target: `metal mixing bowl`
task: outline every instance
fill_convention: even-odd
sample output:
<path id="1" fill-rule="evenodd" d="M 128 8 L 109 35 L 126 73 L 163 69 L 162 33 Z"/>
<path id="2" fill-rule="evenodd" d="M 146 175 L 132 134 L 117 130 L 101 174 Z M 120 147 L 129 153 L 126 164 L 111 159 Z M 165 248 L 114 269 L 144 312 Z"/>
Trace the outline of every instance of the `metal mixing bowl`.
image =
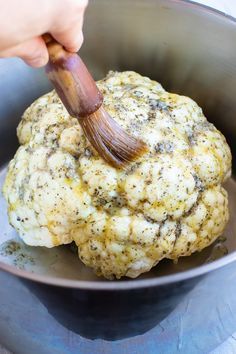
<path id="1" fill-rule="evenodd" d="M 232 149 L 233 156 L 236 156 L 236 102 L 235 98 L 236 86 L 236 20 L 206 7 L 185 1 L 169 0 L 99 0 L 90 2 L 85 21 L 85 43 L 80 53 L 96 78 L 101 78 L 110 70 L 134 70 L 159 81 L 167 90 L 189 96 L 196 100 L 203 109 L 205 114 L 225 135 Z M 206 274 L 236 260 L 236 224 L 233 213 L 236 206 L 236 184 L 232 178 L 227 185 L 230 196 L 231 219 L 225 234 L 226 238 L 222 250 L 228 249 L 228 255 L 219 254 L 215 261 L 215 246 L 210 247 L 202 252 L 180 260 L 177 265 L 165 260 L 150 272 L 134 280 L 108 281 L 97 277 L 78 260 L 68 247 L 59 247 L 54 249 L 32 248 L 20 244 L 20 253 L 26 260 L 23 265 L 18 265 L 19 253 L 7 254 L 3 252 L 10 240 L 15 239 L 19 242 L 16 234 L 8 225 L 4 200 L 0 197 L 0 218 L 1 232 L 0 269 L 21 278 L 24 283 L 44 304 L 55 318 L 67 328 L 86 337 L 95 338 L 117 339 L 143 333 L 154 326 L 167 316 L 189 290 Z M 17 147 L 15 131 L 21 115 L 25 108 L 36 98 L 50 89 L 46 78 L 41 70 L 30 69 L 19 60 L 0 60 L 0 90 L 1 94 L 0 107 L 0 160 L 2 168 L 0 176 L 1 185 L 5 174 L 4 165 L 13 155 Z"/>

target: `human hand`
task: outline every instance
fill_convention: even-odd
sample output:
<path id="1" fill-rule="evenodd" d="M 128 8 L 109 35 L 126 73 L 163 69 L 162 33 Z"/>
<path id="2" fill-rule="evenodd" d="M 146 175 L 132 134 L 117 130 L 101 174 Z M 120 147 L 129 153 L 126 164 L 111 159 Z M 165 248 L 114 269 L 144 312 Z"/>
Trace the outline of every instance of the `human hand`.
<path id="1" fill-rule="evenodd" d="M 83 40 L 82 28 L 84 12 L 87 5 L 88 0 L 5 0 L 0 0 L 0 57 L 20 57 L 28 64 L 34 67 L 40 67 L 47 64 L 48 58 L 48 51 L 41 35 L 48 32 L 69 51 L 74 52 L 78 51 L 82 44 Z"/>

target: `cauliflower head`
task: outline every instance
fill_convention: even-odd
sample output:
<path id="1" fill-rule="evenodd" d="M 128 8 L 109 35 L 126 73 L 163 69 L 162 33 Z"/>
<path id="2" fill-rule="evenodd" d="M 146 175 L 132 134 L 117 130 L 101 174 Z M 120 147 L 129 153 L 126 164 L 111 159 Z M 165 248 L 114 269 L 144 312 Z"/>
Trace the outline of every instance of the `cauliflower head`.
<path id="1" fill-rule="evenodd" d="M 160 84 L 134 72 L 110 72 L 105 78 L 97 83 L 104 96 L 104 107 L 127 132 L 143 139 L 149 147 L 148 152 L 123 170 L 111 167 L 101 159 L 86 139 L 77 119 L 70 117 L 54 90 L 36 100 L 25 112 L 17 130 L 20 146 L 9 166 L 4 188 L 4 194 L 7 201 L 9 220 L 26 244 L 30 245 L 51 247 L 75 242 L 78 247 L 78 254 L 84 264 L 94 269 L 96 273 L 110 279 L 124 276 L 135 277 L 149 270 L 163 258 L 176 259 L 182 256 L 187 256 L 208 246 L 223 232 L 229 216 L 227 193 L 221 185 L 231 174 L 231 153 L 224 137 L 213 125 L 207 121 L 200 107 L 190 98 L 166 92 Z"/>

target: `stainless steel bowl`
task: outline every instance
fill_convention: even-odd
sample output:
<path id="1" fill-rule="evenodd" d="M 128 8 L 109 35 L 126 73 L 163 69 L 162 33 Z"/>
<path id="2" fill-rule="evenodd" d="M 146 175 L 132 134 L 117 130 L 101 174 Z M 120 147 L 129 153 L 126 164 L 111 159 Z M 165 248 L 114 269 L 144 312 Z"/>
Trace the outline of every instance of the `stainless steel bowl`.
<path id="1" fill-rule="evenodd" d="M 85 43 L 80 53 L 96 78 L 101 78 L 110 70 L 134 70 L 159 81 L 167 90 L 190 96 L 202 106 L 206 116 L 224 133 L 232 149 L 233 156 L 236 156 L 236 103 L 235 99 L 236 85 L 236 21 L 232 18 L 206 7 L 185 1 L 169 0 L 100 0 L 90 2 L 85 21 Z M 116 339 L 143 333 L 158 323 L 167 316 L 189 290 L 206 274 L 236 260 L 236 222 L 233 214 L 236 207 L 236 184 L 232 178 L 227 185 L 230 195 L 231 220 L 225 234 L 226 240 L 222 246 L 217 245 L 217 249 L 228 249 L 228 255 L 219 254 L 218 259 L 214 260 L 216 247 L 212 246 L 202 252 L 180 260 L 178 264 L 164 261 L 150 272 L 134 280 L 108 281 L 98 278 L 78 260 L 68 247 L 59 247 L 54 249 L 30 248 L 20 243 L 20 250 L 12 254 L 5 252 L 10 240 L 18 240 L 16 234 L 7 223 L 5 202 L 0 197 L 0 222 L 1 228 L 0 269 L 21 278 L 23 283 L 45 304 L 51 314 L 67 328 L 86 337 L 97 338 Z M 12 157 L 17 147 L 15 130 L 24 109 L 36 98 L 49 90 L 49 85 L 42 71 L 28 68 L 19 60 L 0 60 L 0 90 L 1 94 L 0 107 L 0 158 L 2 169 L 0 176 L 1 185 L 5 174 L 4 164 Z M 22 254 L 26 260 L 24 264 L 17 262 Z"/>

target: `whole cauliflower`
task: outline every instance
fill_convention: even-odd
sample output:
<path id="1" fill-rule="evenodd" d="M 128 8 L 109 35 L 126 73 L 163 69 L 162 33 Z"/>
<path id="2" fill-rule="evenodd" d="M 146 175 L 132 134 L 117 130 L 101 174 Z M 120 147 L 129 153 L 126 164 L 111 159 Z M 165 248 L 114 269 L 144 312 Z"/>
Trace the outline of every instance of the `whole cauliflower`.
<path id="1" fill-rule="evenodd" d="M 160 84 L 134 72 L 110 72 L 107 77 L 97 83 L 104 96 L 104 107 L 127 132 L 143 139 L 149 147 L 149 152 L 133 163 L 125 171 L 111 167 L 100 158 L 87 141 L 77 120 L 69 116 L 54 90 L 36 100 L 25 112 L 17 130 L 20 146 L 14 158 L 10 163 L 4 187 L 4 194 L 8 204 L 9 221 L 28 245 L 50 247 L 70 243 L 74 240 L 78 248 L 79 256 L 83 263 L 93 268 L 97 274 L 110 279 L 124 276 L 135 277 L 149 270 L 164 258 L 177 259 L 181 256 L 187 256 L 208 246 L 223 232 L 229 216 L 227 193 L 221 185 L 231 174 L 231 153 L 224 137 L 212 124 L 207 121 L 198 105 L 190 98 L 166 92 Z"/>

